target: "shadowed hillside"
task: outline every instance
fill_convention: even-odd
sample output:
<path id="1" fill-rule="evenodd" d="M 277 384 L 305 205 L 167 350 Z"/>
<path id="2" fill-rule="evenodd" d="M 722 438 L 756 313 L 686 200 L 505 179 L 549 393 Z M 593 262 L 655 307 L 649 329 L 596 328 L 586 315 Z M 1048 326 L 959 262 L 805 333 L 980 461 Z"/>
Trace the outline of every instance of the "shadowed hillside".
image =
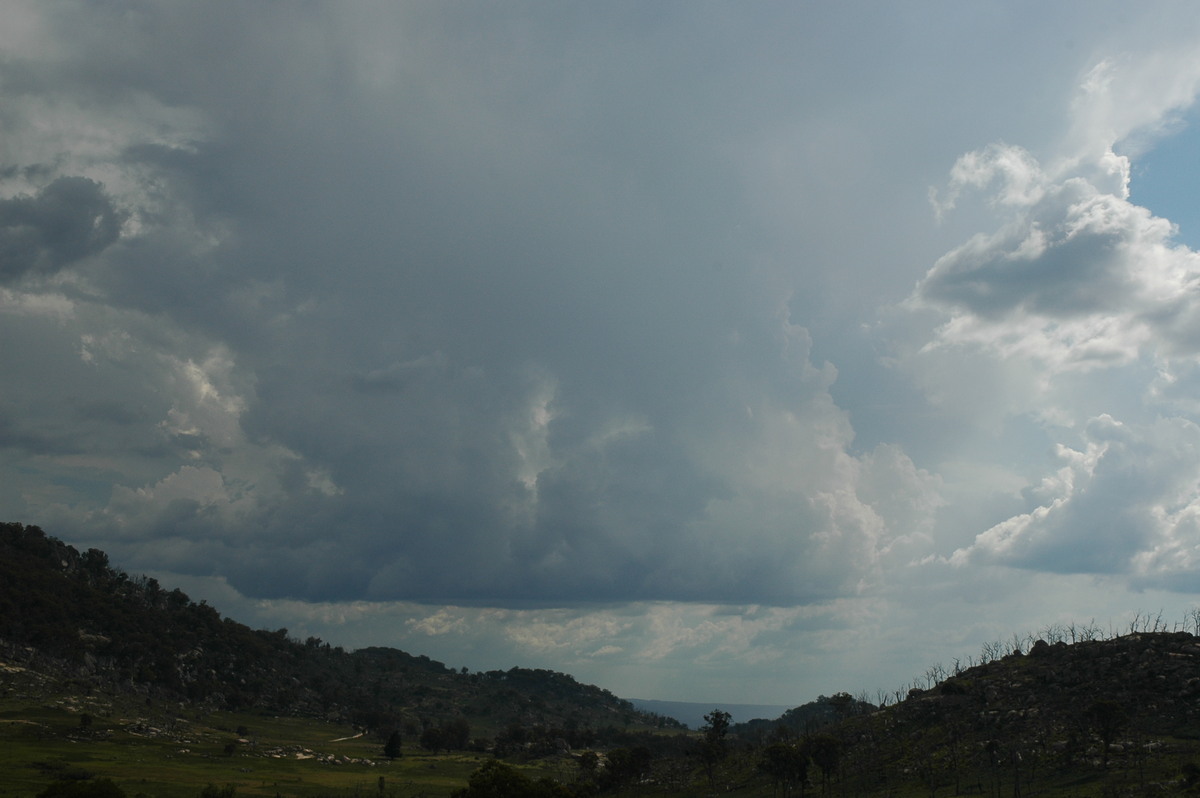
<path id="1" fill-rule="evenodd" d="M 0 780 L 0 792 L 35 795 L 37 786 L 74 780 L 101 788 L 100 774 L 123 785 L 158 783 L 126 794 L 195 796 L 198 773 L 222 773 L 249 795 L 361 795 L 368 773 L 382 794 L 459 796 L 728 795 L 948 796 L 1071 796 L 1174 795 L 1200 792 L 1200 638 L 1141 615 L 1126 634 L 1102 639 L 1095 626 L 1061 628 L 984 647 L 977 664 L 934 667 L 886 707 L 843 692 L 788 710 L 775 720 L 737 724 L 719 707 L 705 714 L 705 726 L 693 733 L 561 672 L 524 668 L 478 673 L 454 670 L 428 658 L 378 646 L 349 652 L 315 639 L 293 640 L 285 630 L 255 631 L 176 591 L 114 569 L 100 550 L 80 552 L 33 527 L 0 523 Z M 407 793 L 374 774 L 381 766 L 408 779 Z M 400 745 L 424 759 L 399 757 Z M 357 781 L 332 775 L 339 765 Z"/>
<path id="2" fill-rule="evenodd" d="M 11 661 L 57 671 L 91 687 L 135 691 L 164 698 L 174 697 L 217 710 L 250 708 L 333 719 L 375 730 L 396 728 L 416 737 L 430 728 L 453 727 L 461 732 L 445 747 L 465 748 L 474 736 L 519 737 L 522 744 L 548 736 L 581 745 L 608 738 L 631 725 L 678 725 L 642 712 L 603 689 L 581 684 L 564 673 L 524 668 L 478 673 L 453 670 L 429 658 L 379 646 L 348 652 L 316 639 L 292 640 L 286 630 L 258 631 L 224 617 L 204 602 L 194 603 L 180 589 L 165 590 L 154 579 L 131 576 L 110 566 L 106 554 L 93 548 L 82 553 L 30 525 L 0 524 L 0 651 Z M 464 740 L 463 719 L 475 731 Z"/>
<path id="3" fill-rule="evenodd" d="M 804 779 L 837 785 L 840 792 L 854 794 L 1116 795 L 1175 794 L 1196 790 L 1200 768 L 1200 638 L 1186 632 L 1149 631 L 1073 643 L 1036 640 L 1027 654 L 1016 649 L 994 660 L 958 671 L 927 689 L 912 688 L 904 699 L 883 709 L 874 708 L 841 694 L 841 719 L 815 733 L 799 734 L 781 722 L 763 741 L 762 765 L 778 783 L 798 790 Z M 762 727 L 746 725 L 738 730 L 763 738 Z"/>

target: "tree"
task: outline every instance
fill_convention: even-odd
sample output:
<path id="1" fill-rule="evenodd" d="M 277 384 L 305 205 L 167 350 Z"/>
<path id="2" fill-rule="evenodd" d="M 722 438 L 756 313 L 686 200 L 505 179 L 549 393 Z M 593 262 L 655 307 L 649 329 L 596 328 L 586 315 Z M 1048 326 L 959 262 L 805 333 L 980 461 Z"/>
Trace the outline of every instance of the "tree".
<path id="1" fill-rule="evenodd" d="M 1102 741 L 1102 767 L 1107 770 L 1110 745 L 1116 736 L 1124 727 L 1129 719 L 1123 707 L 1115 701 L 1106 699 L 1093 702 L 1085 712 L 1085 717 Z"/>
<path id="2" fill-rule="evenodd" d="M 766 747 L 763 752 L 763 757 L 758 767 L 772 779 L 774 791 L 782 789 L 783 796 L 790 796 L 794 787 L 803 786 L 806 780 L 809 763 L 808 754 L 795 746 L 784 742 L 776 742 Z"/>
<path id="3" fill-rule="evenodd" d="M 53 783 L 37 794 L 38 798 L 125 798 L 125 793 L 110 779 L 103 778 L 94 780 L 80 781 L 61 781 Z"/>
<path id="4" fill-rule="evenodd" d="M 390 760 L 394 760 L 402 756 L 401 745 L 402 740 L 399 730 L 393 730 L 387 739 L 384 746 L 384 755 Z"/>
<path id="5" fill-rule="evenodd" d="M 732 719 L 730 713 L 715 708 L 712 712 L 704 715 L 706 723 L 702 728 L 707 740 L 719 742 L 723 742 L 729 729 Z"/>
<path id="6" fill-rule="evenodd" d="M 579 757 L 578 762 L 581 772 L 589 777 L 594 776 L 598 768 L 600 759 L 598 754 L 593 751 L 585 751 Z"/>
<path id="7" fill-rule="evenodd" d="M 457 717 L 442 725 L 442 743 L 447 749 L 464 750 L 470 747 L 470 726 L 465 718 Z"/>
<path id="8" fill-rule="evenodd" d="M 842 742 L 838 738 L 828 734 L 812 736 L 806 740 L 805 747 L 812 760 L 822 771 L 822 781 L 823 791 L 827 793 L 831 775 L 835 774 L 839 766 L 842 750 Z"/>
<path id="9" fill-rule="evenodd" d="M 514 768 L 495 759 L 485 763 L 470 776 L 467 788 L 461 789 L 453 793 L 453 798 L 571 798 L 571 793 L 566 787 L 547 778 L 532 780 Z"/>
<path id="10" fill-rule="evenodd" d="M 651 751 L 647 748 L 641 746 L 630 749 L 626 748 L 618 748 L 610 750 L 606 757 L 606 763 L 602 780 L 607 786 L 616 787 L 639 781 L 649 772 L 653 759 Z"/>
<path id="11" fill-rule="evenodd" d="M 470 747 L 470 728 L 468 723 L 465 719 L 460 717 L 439 725 L 428 725 L 420 735 L 420 742 L 421 746 L 436 753 L 439 749 L 452 750 L 464 750 Z"/>
<path id="12" fill-rule="evenodd" d="M 210 783 L 200 792 L 200 798 L 233 798 L 236 794 L 236 785 L 232 784 L 227 784 L 222 787 L 218 787 L 214 784 Z"/>
<path id="13" fill-rule="evenodd" d="M 701 730 L 704 735 L 699 748 L 699 757 L 704 767 L 709 780 L 710 786 L 715 786 L 716 778 L 716 765 L 724 759 L 727 753 L 726 738 L 731 721 L 731 714 L 715 708 L 712 712 L 704 715 L 706 723 Z"/>
<path id="14" fill-rule="evenodd" d="M 433 725 L 428 725 L 422 732 L 419 738 L 420 745 L 424 748 L 434 753 L 444 747 L 442 731 L 440 727 Z"/>
<path id="15" fill-rule="evenodd" d="M 83 570 L 93 581 L 98 580 L 107 575 L 109 568 L 109 559 L 106 553 L 98 549 L 90 548 L 84 554 L 81 559 L 81 566 Z"/>
<path id="16" fill-rule="evenodd" d="M 828 699 L 828 703 L 833 710 L 838 720 L 843 720 L 850 716 L 854 710 L 855 700 L 848 692 L 841 692 L 832 696 Z"/>

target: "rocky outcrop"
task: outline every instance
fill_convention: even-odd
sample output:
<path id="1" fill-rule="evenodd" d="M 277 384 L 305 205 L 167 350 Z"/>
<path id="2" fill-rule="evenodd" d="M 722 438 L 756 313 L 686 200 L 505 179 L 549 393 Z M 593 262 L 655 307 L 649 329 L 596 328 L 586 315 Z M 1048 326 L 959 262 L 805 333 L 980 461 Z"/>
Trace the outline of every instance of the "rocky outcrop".
<path id="1" fill-rule="evenodd" d="M 1105 700 L 1120 705 L 1129 718 L 1130 725 L 1152 727 L 1162 732 L 1200 729 L 1200 639 L 1186 632 L 1170 633 L 1145 633 L 1073 644 L 1036 642 L 1027 655 L 1013 654 L 993 662 L 964 671 L 917 697 L 917 702 L 950 702 L 969 705 L 987 717 L 1002 713 L 1005 717 L 1033 712 L 1060 725 L 1080 717 L 1094 703 Z"/>

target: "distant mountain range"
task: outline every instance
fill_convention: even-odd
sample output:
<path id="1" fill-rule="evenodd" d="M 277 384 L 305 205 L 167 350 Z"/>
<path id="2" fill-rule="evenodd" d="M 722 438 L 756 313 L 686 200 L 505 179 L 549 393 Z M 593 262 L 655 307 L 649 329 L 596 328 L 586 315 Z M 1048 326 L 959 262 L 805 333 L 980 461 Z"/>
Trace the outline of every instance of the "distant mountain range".
<path id="1" fill-rule="evenodd" d="M 705 724 L 704 715 L 710 713 L 715 709 L 719 709 L 730 714 L 733 723 L 742 723 L 757 719 L 776 719 L 792 707 L 783 705 L 745 704 L 715 702 L 701 703 L 632 698 L 627 700 L 639 710 L 675 719 L 694 730 L 700 728 Z"/>

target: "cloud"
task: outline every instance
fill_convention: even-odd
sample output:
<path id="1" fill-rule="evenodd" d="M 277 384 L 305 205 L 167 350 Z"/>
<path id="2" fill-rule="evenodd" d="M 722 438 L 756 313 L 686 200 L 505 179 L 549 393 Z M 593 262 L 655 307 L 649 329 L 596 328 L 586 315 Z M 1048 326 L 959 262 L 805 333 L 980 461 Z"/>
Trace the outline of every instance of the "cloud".
<path id="1" fill-rule="evenodd" d="M 1136 154 L 1153 145 L 1155 139 L 1176 126 L 1180 112 L 1192 105 L 1200 87 L 1200 61 L 1183 36 L 1178 41 L 1162 36 L 1157 45 L 1139 53 L 1131 47 L 1133 41 L 1090 64 L 1080 79 L 1070 110 L 1071 123 L 1060 147 L 1068 159 L 1113 147 L 1119 142 L 1130 154 Z"/>
<path id="2" fill-rule="evenodd" d="M 238 606 L 241 614 L 270 629 L 286 624 L 292 636 L 347 640 L 349 645 L 377 644 L 383 628 L 406 650 L 424 652 L 451 665 L 468 662 L 472 670 L 506 669 L 546 661 L 561 663 L 577 678 L 617 690 L 619 695 L 633 696 L 644 690 L 688 700 L 673 675 L 685 668 L 704 685 L 711 700 L 738 701 L 755 694 L 756 686 L 735 675 L 760 667 L 778 691 L 793 697 L 803 690 L 795 684 L 794 666 L 823 652 L 847 657 L 847 665 L 853 667 L 851 624 L 862 621 L 862 609 L 845 601 L 817 607 L 775 608 L 759 606 L 660 602 L 536 609 L 447 606 L 438 607 L 402 602 L 315 603 L 274 600 L 250 601 L 219 580 L 214 583 L 184 582 L 185 591 L 220 597 L 223 606 Z M 812 688 L 827 693 L 848 688 L 844 678 L 834 677 Z"/>
<path id="3" fill-rule="evenodd" d="M 1104 62 L 1088 73 L 1073 112 L 1108 134 L 1074 139 L 1094 149 L 1057 160 L 1049 169 L 1022 148 L 998 143 L 959 158 L 945 190 L 933 194 L 936 213 L 948 213 L 971 192 L 983 192 L 999 226 L 993 233 L 978 233 L 937 260 L 917 286 L 906 308 L 941 318 L 929 340 L 901 357 L 932 395 L 957 405 L 969 387 L 963 377 L 1006 374 L 1006 385 L 974 405 L 974 421 L 987 418 L 1008 436 L 1022 417 L 1029 420 L 1024 435 L 1049 447 L 1056 462 L 1049 471 L 1023 465 L 1030 480 L 1020 492 L 1021 510 L 992 523 L 948 558 L 960 566 L 992 564 L 1056 573 L 1111 574 L 1141 586 L 1190 586 L 1197 475 L 1192 465 L 1197 427 L 1193 409 L 1183 397 L 1196 369 L 1195 320 L 1200 294 L 1200 255 L 1174 240 L 1175 226 L 1129 200 L 1129 158 L 1113 154 L 1114 136 L 1141 136 L 1195 95 L 1195 75 L 1160 86 L 1136 124 L 1112 98 L 1128 90 L 1130 77 L 1162 65 Z"/>
<path id="4" fill-rule="evenodd" d="M 1017 216 L 993 234 L 980 234 L 940 258 L 917 287 L 916 302 L 947 310 L 951 317 L 940 329 L 935 345 L 979 345 L 1004 355 L 1033 357 L 1057 370 L 1125 365 L 1143 355 L 1191 356 L 1195 350 L 1191 335 L 1196 308 L 1200 256 L 1172 240 L 1173 226 L 1117 193 L 1105 192 L 1079 175 L 1055 181 L 1042 176 L 1026 186 L 1025 175 L 1013 179 L 1008 162 L 1022 163 L 1037 171 L 1028 154 L 1004 146 L 968 156 L 970 175 L 955 174 L 951 186 L 970 185 L 976 175 L 1004 174 L 999 196 L 1004 204 L 1020 206 Z M 1009 200 L 1016 179 L 1020 202 Z"/>
<path id="5" fill-rule="evenodd" d="M 705 138 L 681 149 L 673 132 L 694 118 L 666 80 L 696 57 L 683 48 L 667 64 L 640 50 L 652 80 L 590 50 L 605 85 L 578 63 L 580 50 L 514 50 L 511 37 L 550 35 L 536 25 L 486 30 L 491 72 L 465 69 L 484 54 L 463 44 L 479 22 L 397 12 L 408 48 L 366 36 L 344 62 L 341 36 L 366 30 L 310 11 L 275 20 L 294 48 L 263 50 L 258 12 L 245 12 L 243 23 L 147 8 L 130 58 L 155 60 L 167 41 L 178 41 L 185 62 L 197 29 L 225 41 L 226 57 L 201 80 L 180 64 L 177 83 L 127 67 L 105 32 L 118 21 L 100 13 L 81 51 L 23 55 L 28 81 L 8 154 L 18 171 L 38 162 L 77 169 L 125 218 L 123 237 L 93 251 L 94 262 L 64 285 L 28 284 L 21 301 L 60 296 L 72 309 L 55 330 L 56 374 L 65 395 L 92 379 L 112 382 L 104 407 L 137 407 L 138 450 L 110 461 L 112 488 L 102 501 L 35 503 L 73 535 L 113 539 L 130 568 L 166 563 L 179 572 L 226 574 L 233 585 L 266 597 L 548 603 L 588 599 L 804 602 L 857 593 L 899 539 L 918 540 L 936 506 L 934 480 L 893 447 L 855 455 L 853 427 L 829 394 L 837 370 L 812 361 L 810 333 L 789 319 L 787 282 L 778 267 L 747 251 L 727 213 L 746 213 L 722 192 L 739 184 L 729 169 L 696 170 L 713 152 Z M 29 125 L 85 120 L 94 132 L 87 147 L 28 136 Z M 96 422 L 70 415 L 61 456 L 43 475 L 68 473 Z M 631 125 L 620 109 L 661 104 L 670 131 Z M 601 91 L 608 110 L 580 106 L 560 115 L 562 99 L 588 87 Z M 85 98 L 101 90 L 124 112 L 92 111 Z M 49 80 L 52 68 L 75 73 L 80 63 L 103 65 L 66 83 Z M 35 417 L 32 396 L 13 401 L 10 418 Z M 80 21 L 64 13 L 49 17 L 49 36 Z M 118 374 L 133 369 L 139 380 L 117 392 Z M 450 49 L 424 46 L 422 24 Z"/>
<path id="6" fill-rule="evenodd" d="M 1057 453 L 1061 468 L 1024 493 L 1032 508 L 984 531 L 969 546 L 956 551 L 949 561 L 957 565 L 992 563 L 1054 573 L 1111 574 L 1139 587 L 1194 592 L 1197 584 L 1197 548 L 1200 544 L 1196 520 L 1200 515 L 1200 496 L 1195 487 L 1200 480 L 1196 464 L 1200 448 L 1200 426 L 1182 418 L 1161 418 L 1145 426 L 1130 426 L 1104 415 L 1088 423 L 1085 447 L 1076 450 L 1061 445 Z"/>
<path id="7" fill-rule="evenodd" d="M 853 688 L 834 679 L 894 660 L 923 608 L 963 602 L 1033 614 L 1025 589 L 1064 595 L 1045 574 L 1084 573 L 1127 586 L 1189 585 L 1191 525 L 1187 459 L 1196 413 L 1196 255 L 1174 241 L 1172 223 L 1131 202 L 1128 183 L 1136 157 L 1180 120 L 1198 87 L 1194 15 L 1186 5 L 1130 14 L 1120 27 L 1103 10 L 1002 8 L 941 11 L 699 7 L 686 13 L 647 7 L 241 6 L 220 11 L 184 5 L 13 3 L 0 13 L 0 341 L 0 504 L 78 545 L 105 547 L 121 566 L 191 580 L 266 622 L 326 630 L 363 645 L 387 640 L 508 668 L 528 654 L 663 688 L 693 663 L 711 686 L 748 666 L 761 676 L 787 662 L 823 670 L 826 692 Z M 1081 575 L 1069 581 L 1081 602 L 1096 597 Z"/>
<path id="8" fill-rule="evenodd" d="M 33 196 L 24 195 L 0 201 L 0 278 L 9 283 L 29 272 L 51 274 L 67 265 L 99 253 L 116 241 L 120 233 L 121 218 L 97 182 L 84 177 L 59 177 Z"/>
<path id="9" fill-rule="evenodd" d="M 1150 578 L 1150 571 L 1175 573 L 1189 568 L 1186 552 L 1191 546 L 1190 521 L 1200 503 L 1195 487 L 1200 476 L 1194 464 L 1200 437 L 1200 427 L 1182 419 L 1162 419 L 1146 428 L 1132 428 L 1105 415 L 1089 422 L 1084 448 L 1077 450 L 1060 445 L 1058 455 L 1063 467 L 1026 493 L 1037 506 L 981 533 L 970 548 L 957 551 L 951 561 L 961 562 L 971 559 L 1066 573 L 1107 573 Z"/>

